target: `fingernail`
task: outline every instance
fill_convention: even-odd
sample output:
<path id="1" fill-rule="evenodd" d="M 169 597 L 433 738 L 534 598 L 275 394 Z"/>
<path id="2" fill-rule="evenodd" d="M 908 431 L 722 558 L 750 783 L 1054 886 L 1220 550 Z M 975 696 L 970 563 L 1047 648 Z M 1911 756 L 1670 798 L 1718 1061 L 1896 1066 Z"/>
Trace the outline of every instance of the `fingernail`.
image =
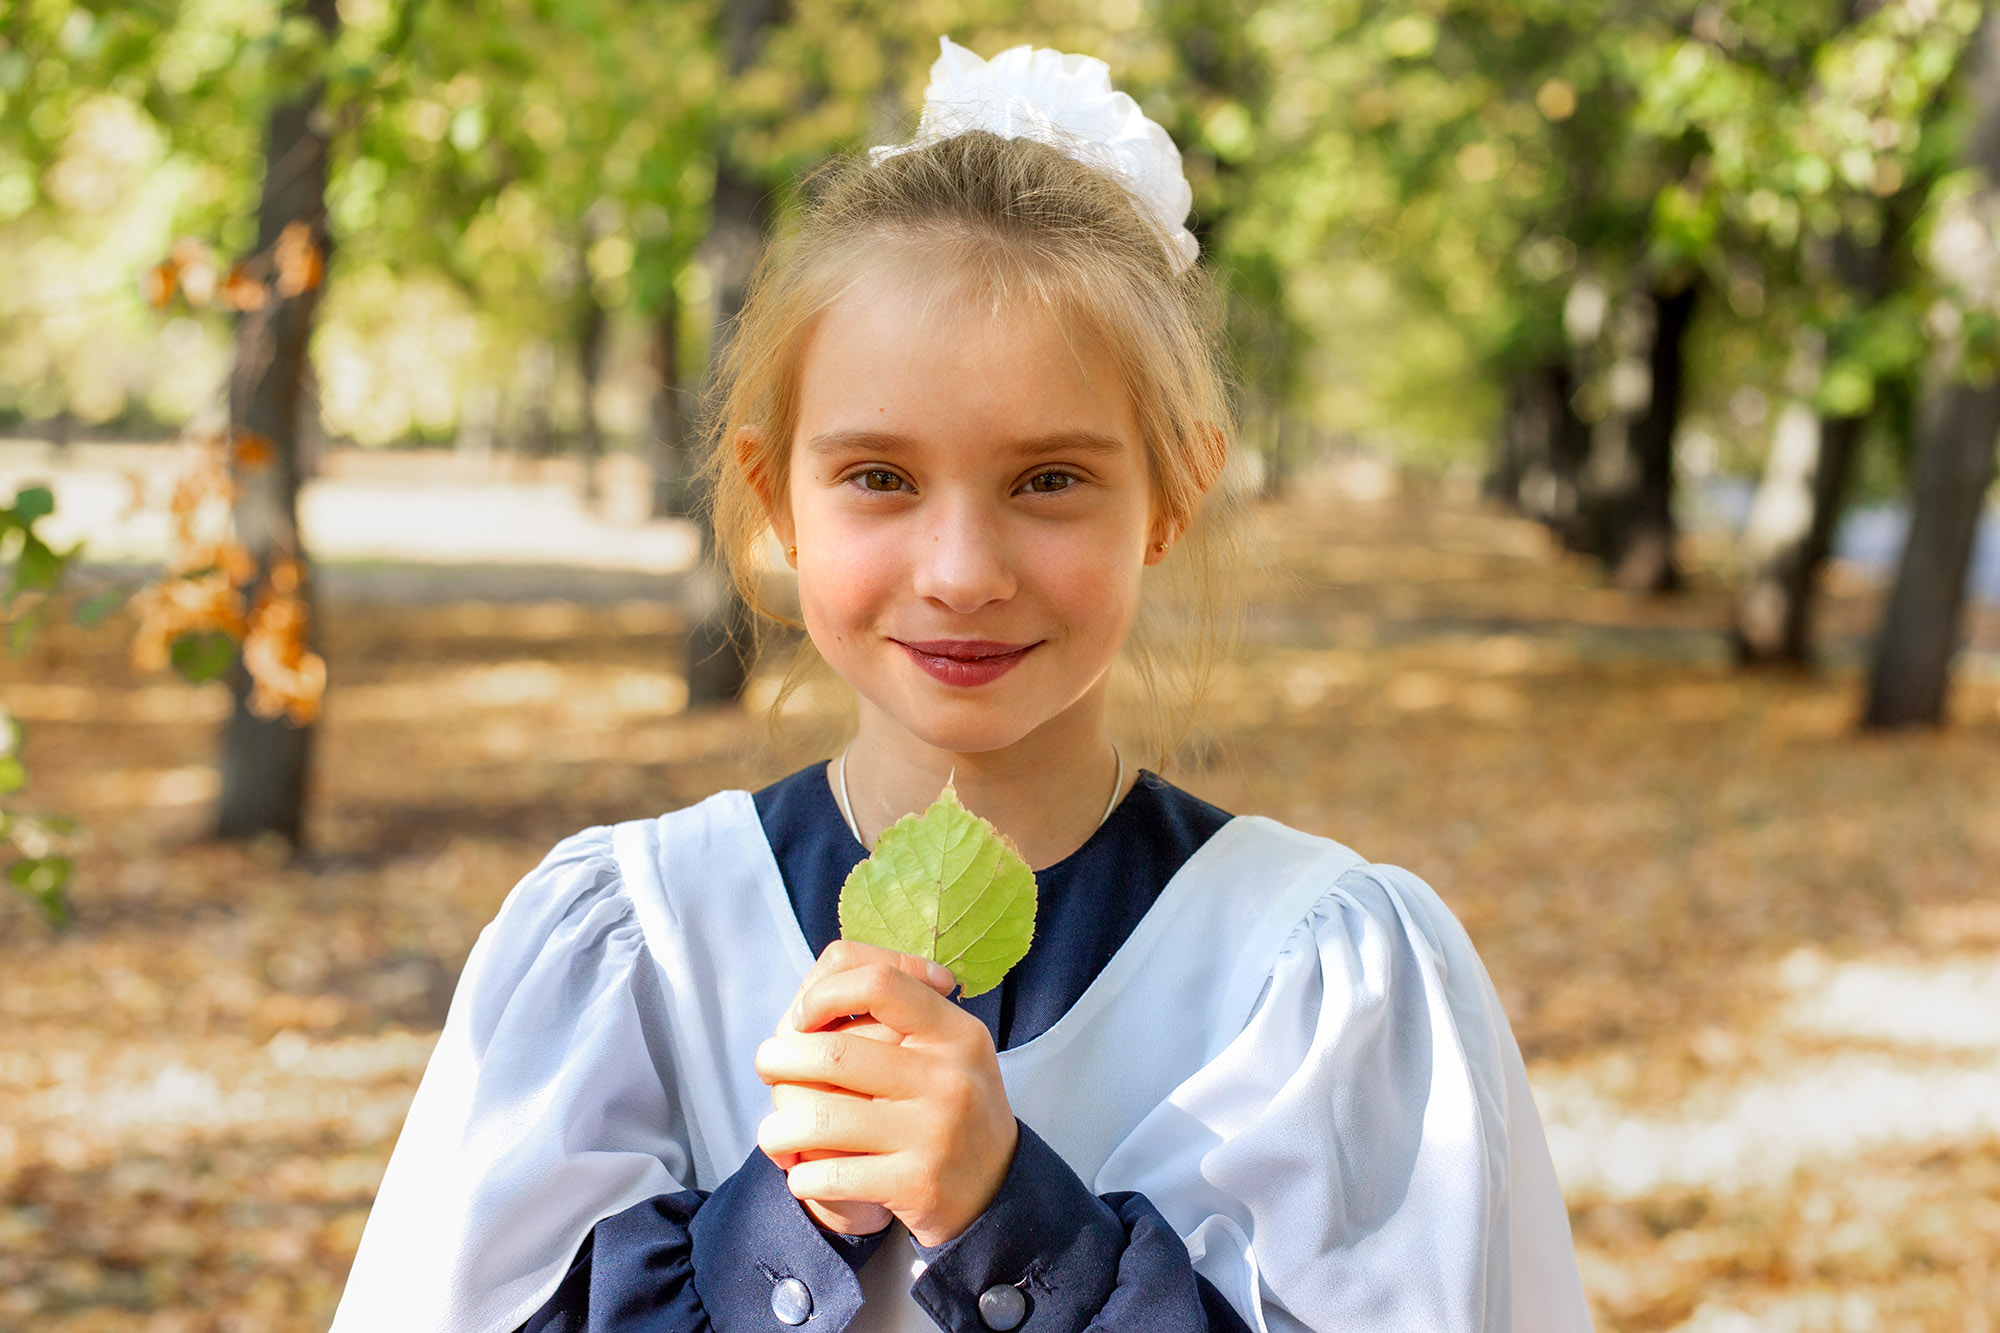
<path id="1" fill-rule="evenodd" d="M 955 978 L 951 971 L 939 963 L 929 961 L 927 965 L 930 984 L 939 988 L 948 989 L 955 984 Z"/>

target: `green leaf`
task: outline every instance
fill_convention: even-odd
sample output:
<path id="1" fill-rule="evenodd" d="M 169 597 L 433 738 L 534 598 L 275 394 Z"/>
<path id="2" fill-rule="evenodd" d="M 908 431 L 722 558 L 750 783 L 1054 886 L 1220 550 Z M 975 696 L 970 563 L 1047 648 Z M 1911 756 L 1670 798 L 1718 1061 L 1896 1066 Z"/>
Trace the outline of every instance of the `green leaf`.
<path id="1" fill-rule="evenodd" d="M 64 560 L 32 533 L 27 533 L 18 557 L 14 580 L 14 591 L 47 591 L 54 588 L 62 576 Z"/>
<path id="2" fill-rule="evenodd" d="M 51 490 L 43 485 L 21 488 L 15 495 L 13 509 L 16 520 L 25 526 L 54 512 L 54 498 Z"/>
<path id="3" fill-rule="evenodd" d="M 854 867 L 843 887 L 838 908 L 843 937 L 928 959 L 950 968 L 967 998 L 991 990 L 1026 953 L 1033 938 L 1036 898 L 1034 874 L 1010 842 L 987 821 L 965 809 L 949 783 L 923 815 L 906 815 L 881 834 L 869 858 Z"/>
<path id="4" fill-rule="evenodd" d="M 0 755 L 0 794 L 10 794 L 20 790 L 27 784 L 27 772 L 20 758 L 14 754 Z"/>
<path id="5" fill-rule="evenodd" d="M 171 644 L 170 661 L 175 671 L 190 682 L 199 683 L 218 677 L 234 663 L 236 652 L 235 640 L 218 630 L 180 636 Z"/>
<path id="6" fill-rule="evenodd" d="M 36 902 L 52 925 L 60 926 L 68 923 L 71 914 L 65 890 L 71 875 L 72 863 L 67 857 L 53 855 L 18 860 L 7 866 L 6 877 L 11 885 Z"/>
<path id="7" fill-rule="evenodd" d="M 95 628 L 127 600 L 126 589 L 114 587 L 102 590 L 79 603 L 72 612 L 72 618 L 77 624 L 87 628 Z"/>
<path id="8" fill-rule="evenodd" d="M 16 655 L 24 654 L 31 647 L 41 628 L 42 618 L 38 609 L 28 612 L 9 622 L 6 629 L 6 640 L 9 651 Z"/>

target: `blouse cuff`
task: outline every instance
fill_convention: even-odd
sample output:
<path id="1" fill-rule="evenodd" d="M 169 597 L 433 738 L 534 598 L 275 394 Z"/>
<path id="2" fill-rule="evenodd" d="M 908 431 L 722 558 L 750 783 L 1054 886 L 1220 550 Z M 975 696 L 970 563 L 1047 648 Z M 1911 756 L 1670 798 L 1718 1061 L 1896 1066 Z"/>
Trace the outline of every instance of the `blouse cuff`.
<path id="1" fill-rule="evenodd" d="M 878 1249 L 883 1236 L 845 1237 L 822 1231 L 788 1189 L 785 1173 L 761 1150 L 753 1148 L 740 1168 L 702 1203 L 690 1227 L 695 1289 L 716 1333 L 768 1333 L 772 1328 L 810 1324 L 817 1333 L 840 1333 L 861 1309 L 862 1293 L 856 1271 Z"/>
<path id="2" fill-rule="evenodd" d="M 1117 1213 L 1094 1195 L 1067 1163 L 1026 1125 L 1018 1125 L 1018 1145 L 1001 1188 L 987 1209 L 959 1236 L 938 1247 L 915 1247 L 928 1266 L 911 1290 L 916 1301 L 946 1333 L 983 1333 L 1021 1328 L 1032 1316 L 1035 1333 L 1075 1333 L 1090 1324 L 1115 1287 L 1127 1233 Z"/>

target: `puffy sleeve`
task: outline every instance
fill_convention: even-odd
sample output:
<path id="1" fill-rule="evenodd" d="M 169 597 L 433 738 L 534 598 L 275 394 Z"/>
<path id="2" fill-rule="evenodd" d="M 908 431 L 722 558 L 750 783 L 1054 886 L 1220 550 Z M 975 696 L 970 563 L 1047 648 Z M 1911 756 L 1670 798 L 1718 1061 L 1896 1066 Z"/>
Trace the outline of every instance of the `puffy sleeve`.
<path id="1" fill-rule="evenodd" d="M 668 1050 L 665 998 L 619 875 L 609 828 L 592 828 L 563 841 L 515 887 L 472 951 L 373 1206 L 333 1326 L 334 1333 L 381 1333 L 386 1330 L 486 1333 L 515 1329 L 553 1291 L 592 1225 L 640 1200 L 680 1190 L 689 1180 L 687 1137 Z"/>
<path id="2" fill-rule="evenodd" d="M 1197 1271 L 1218 1287 L 1253 1328 L 1273 1330 L 1447 1330 L 1451 1333 L 1567 1333 L 1590 1328 L 1564 1208 L 1522 1060 L 1489 978 L 1457 921 L 1422 881 L 1395 866 L 1361 865 L 1344 872 L 1285 940 L 1245 1030 L 1123 1142 L 1103 1173 L 1145 1193 L 1187 1242 Z"/>

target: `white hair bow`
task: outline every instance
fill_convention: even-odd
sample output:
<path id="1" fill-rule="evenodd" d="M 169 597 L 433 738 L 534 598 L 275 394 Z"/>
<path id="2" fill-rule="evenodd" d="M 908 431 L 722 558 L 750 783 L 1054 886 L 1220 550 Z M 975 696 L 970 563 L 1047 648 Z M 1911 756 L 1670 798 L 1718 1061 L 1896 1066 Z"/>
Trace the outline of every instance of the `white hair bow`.
<path id="1" fill-rule="evenodd" d="M 1117 176 L 1162 224 L 1176 269 L 1184 269 L 1198 258 L 1198 242 L 1184 224 L 1192 203 L 1192 191 L 1182 171 L 1180 153 L 1167 132 L 1144 114 L 1132 97 L 1111 87 L 1109 65 L 1096 58 L 1021 45 L 986 60 L 941 36 L 941 55 L 931 68 L 918 130 L 910 143 L 871 149 L 872 162 L 972 130 L 985 130 L 1004 138 L 1032 138 Z"/>

